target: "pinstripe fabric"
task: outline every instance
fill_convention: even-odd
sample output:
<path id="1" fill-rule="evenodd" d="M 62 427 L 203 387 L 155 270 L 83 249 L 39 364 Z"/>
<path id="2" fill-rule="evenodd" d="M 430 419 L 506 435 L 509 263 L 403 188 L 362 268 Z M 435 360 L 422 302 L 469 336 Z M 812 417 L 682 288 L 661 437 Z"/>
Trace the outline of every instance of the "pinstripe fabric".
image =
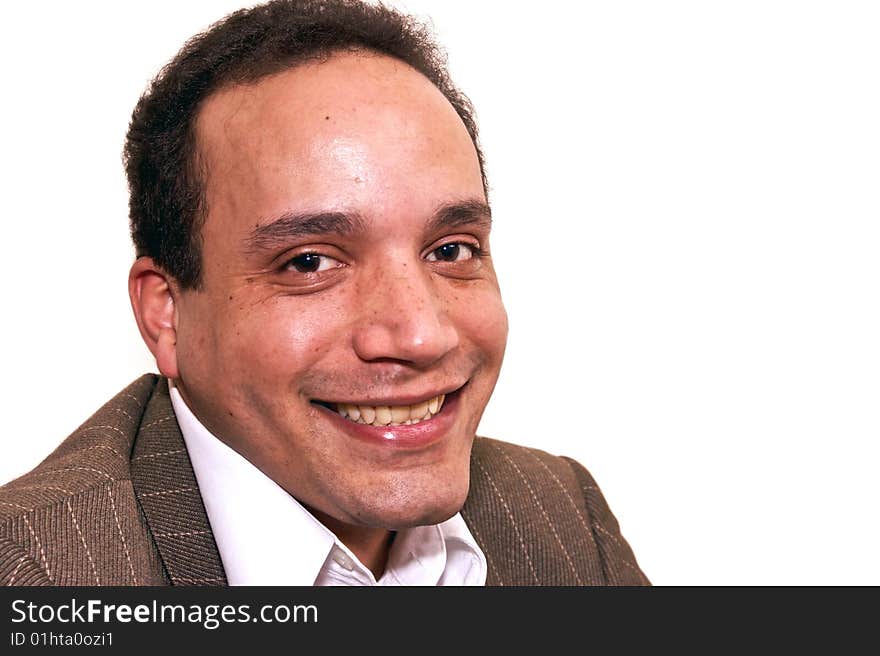
<path id="1" fill-rule="evenodd" d="M 588 472 L 576 462 L 540 451 L 484 438 L 475 441 L 471 465 L 471 490 L 461 514 L 486 555 L 488 568 L 487 585 L 647 585 L 648 581 L 639 568 L 629 546 L 622 536 L 617 522 Z"/>
<path id="2" fill-rule="evenodd" d="M 173 413 L 166 382 L 148 374 L 135 381 L 90 418 L 34 470 L 0 488 L 0 583 L 7 585 L 226 585 L 226 578 L 186 450 Z M 576 462 L 539 451 L 484 438 L 476 438 L 472 455 L 470 493 L 461 513 L 488 560 L 488 585 L 627 585 L 648 584 L 591 474 Z"/>

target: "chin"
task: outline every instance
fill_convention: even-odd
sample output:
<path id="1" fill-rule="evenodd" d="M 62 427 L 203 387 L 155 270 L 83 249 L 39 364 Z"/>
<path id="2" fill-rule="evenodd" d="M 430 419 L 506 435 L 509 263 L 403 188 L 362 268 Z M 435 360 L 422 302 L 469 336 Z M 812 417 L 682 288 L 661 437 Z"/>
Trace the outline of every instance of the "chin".
<path id="1" fill-rule="evenodd" d="M 381 507 L 372 507 L 361 516 L 361 523 L 391 530 L 400 530 L 420 526 L 434 525 L 447 520 L 460 511 L 467 497 L 468 491 L 468 483 L 466 479 L 464 484 L 453 489 L 447 489 L 439 492 L 435 490 L 433 494 L 408 494 L 402 498 L 398 497 L 393 500 L 386 497 Z"/>

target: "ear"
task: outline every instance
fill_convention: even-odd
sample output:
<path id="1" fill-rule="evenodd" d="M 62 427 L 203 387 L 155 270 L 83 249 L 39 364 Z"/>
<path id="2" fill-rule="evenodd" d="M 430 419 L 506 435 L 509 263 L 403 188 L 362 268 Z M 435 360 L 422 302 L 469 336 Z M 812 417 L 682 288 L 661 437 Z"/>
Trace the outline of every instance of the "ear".
<path id="1" fill-rule="evenodd" d="M 130 271 L 128 283 L 129 295 L 136 321 L 142 337 L 156 360 L 157 366 L 161 374 L 171 379 L 179 378 L 176 349 L 177 341 L 177 322 L 175 300 L 177 292 L 171 277 L 156 265 L 152 258 L 142 257 L 136 260 Z"/>

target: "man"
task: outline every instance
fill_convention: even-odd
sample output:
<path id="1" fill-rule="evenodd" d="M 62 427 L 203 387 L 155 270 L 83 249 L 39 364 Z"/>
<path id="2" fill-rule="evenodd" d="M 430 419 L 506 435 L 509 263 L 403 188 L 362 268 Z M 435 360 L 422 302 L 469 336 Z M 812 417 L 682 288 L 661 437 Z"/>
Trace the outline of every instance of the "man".
<path id="1" fill-rule="evenodd" d="M 129 291 L 136 321 L 163 377 L 143 376 L 103 407 L 36 469 L 4 487 L 0 501 L 0 581 L 14 585 L 298 584 L 303 585 L 579 585 L 647 583 L 589 472 L 573 461 L 474 435 L 501 368 L 508 326 L 489 252 L 491 216 L 475 121 L 468 101 L 451 83 L 427 31 L 411 20 L 383 7 L 337 0 L 272 3 L 236 13 L 188 43 L 156 80 L 135 108 L 125 148 L 132 232 L 138 257 L 130 272 Z"/>

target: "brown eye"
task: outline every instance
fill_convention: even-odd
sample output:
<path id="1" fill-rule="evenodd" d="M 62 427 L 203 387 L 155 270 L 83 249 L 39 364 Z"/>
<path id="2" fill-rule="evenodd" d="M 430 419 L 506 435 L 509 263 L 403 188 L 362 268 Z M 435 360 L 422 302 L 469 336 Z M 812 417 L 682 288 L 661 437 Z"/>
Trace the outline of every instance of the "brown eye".
<path id="1" fill-rule="evenodd" d="M 467 244 L 456 242 L 452 242 L 443 245 L 435 249 L 426 257 L 430 261 L 457 262 L 469 260 L 474 256 L 473 247 Z"/>
<path id="2" fill-rule="evenodd" d="M 314 253 L 304 253 L 293 258 L 289 261 L 287 266 L 300 273 L 315 273 L 337 267 L 342 264 L 331 257 Z"/>

